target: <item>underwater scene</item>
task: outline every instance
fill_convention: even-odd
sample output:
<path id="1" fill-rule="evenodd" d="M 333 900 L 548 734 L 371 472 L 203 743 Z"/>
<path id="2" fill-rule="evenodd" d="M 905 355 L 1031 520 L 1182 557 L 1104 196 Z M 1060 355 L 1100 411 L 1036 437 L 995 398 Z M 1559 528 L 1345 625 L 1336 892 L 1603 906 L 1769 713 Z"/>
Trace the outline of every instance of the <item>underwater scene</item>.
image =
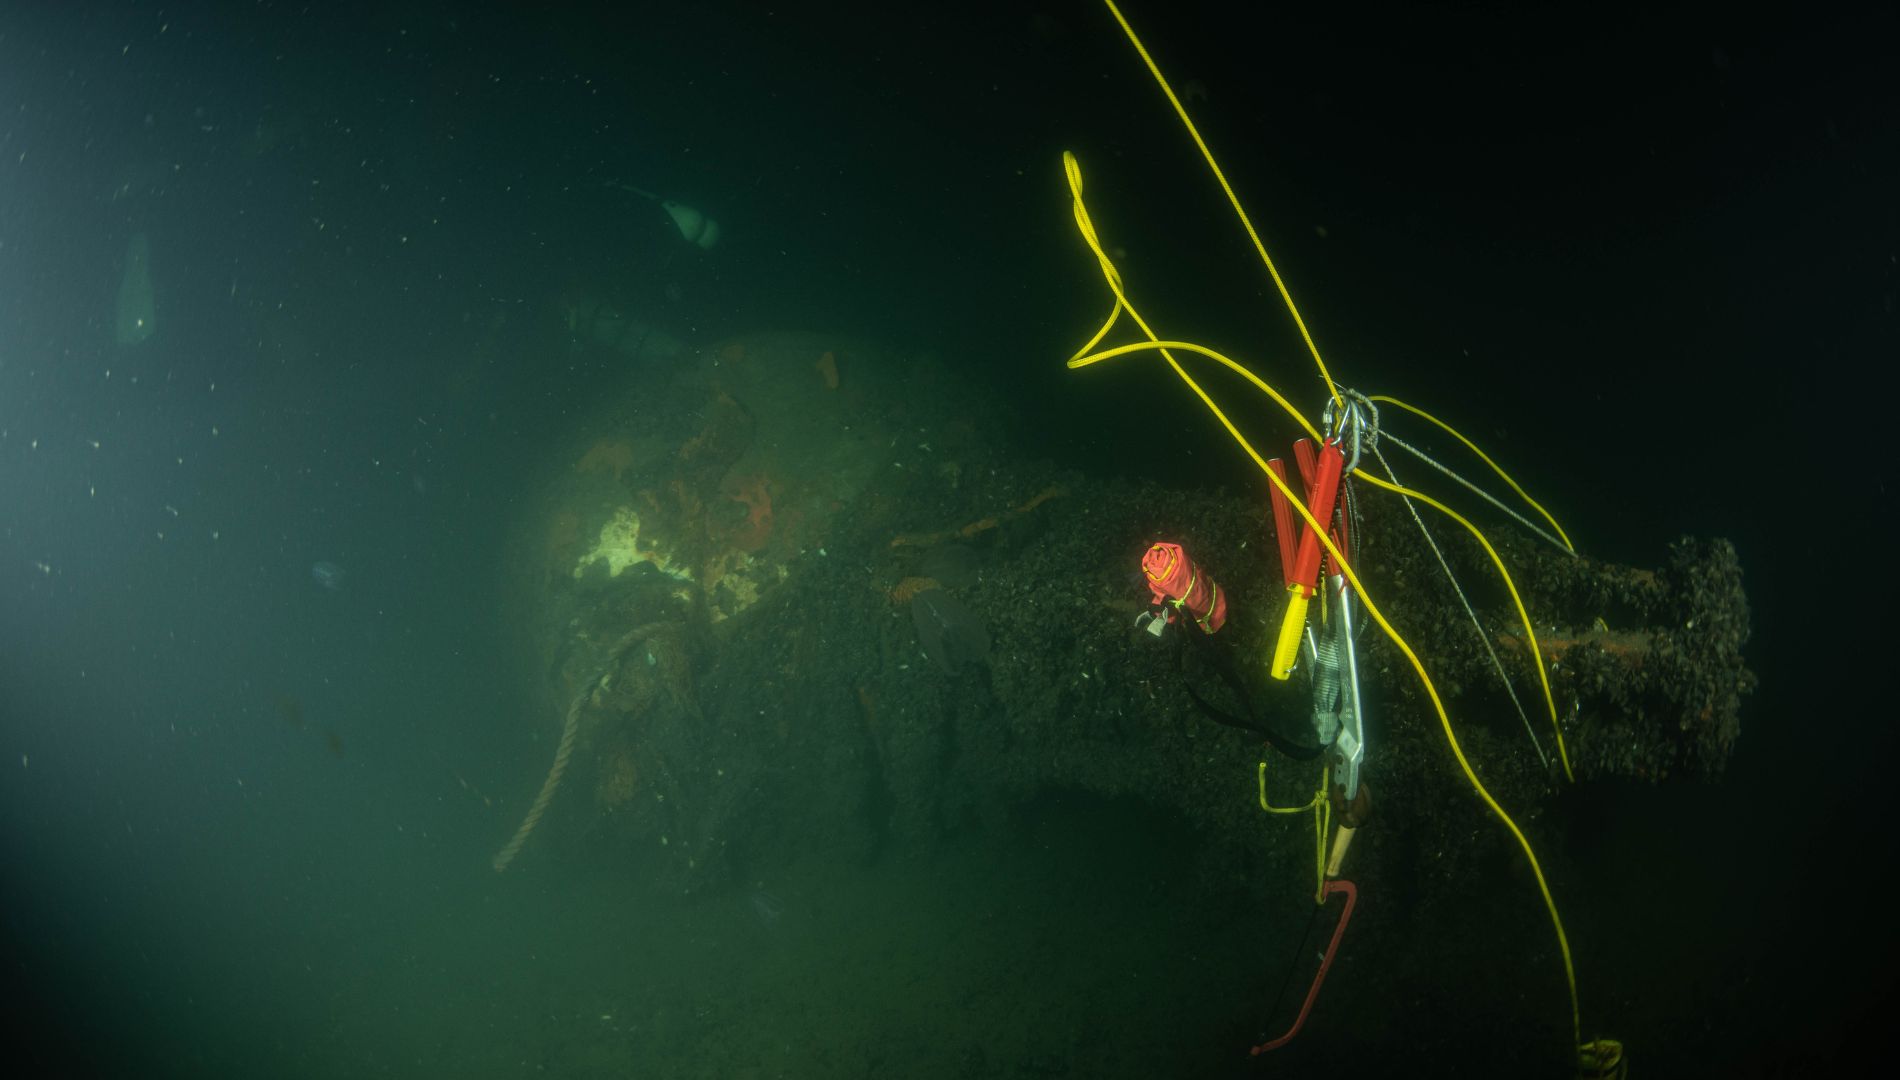
<path id="1" fill-rule="evenodd" d="M 0 23 L 0 947 L 13 988 L 9 1069 L 41 1077 L 1195 1078 L 1289 1076 L 1663 1077 L 1822 1076 L 1878 1050 L 1895 930 L 1867 914 L 1895 860 L 1882 792 L 1894 739 L 1880 685 L 1890 485 L 1873 444 L 1900 296 L 1900 18 L 1872 5 L 1699 16 L 1419 3 L 1343 9 L 1115 0 L 932 6 L 768 3 L 469 5 L 422 0 L 352 7 L 271 3 L 4 5 Z"/>

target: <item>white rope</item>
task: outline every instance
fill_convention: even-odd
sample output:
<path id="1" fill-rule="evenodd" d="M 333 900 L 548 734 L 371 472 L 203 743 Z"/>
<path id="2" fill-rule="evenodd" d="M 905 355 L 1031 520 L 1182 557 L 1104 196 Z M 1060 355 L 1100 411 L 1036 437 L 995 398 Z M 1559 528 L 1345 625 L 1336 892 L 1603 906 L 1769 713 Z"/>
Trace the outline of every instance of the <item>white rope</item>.
<path id="1" fill-rule="evenodd" d="M 1386 432 L 1379 432 L 1379 441 L 1388 441 L 1412 454 L 1420 460 L 1469 490 L 1529 530 L 1572 557 L 1579 557 L 1561 541 L 1490 494 L 1432 458 L 1421 450 Z M 1382 455 L 1379 460 L 1384 463 Z"/>
<path id="2" fill-rule="evenodd" d="M 1437 560 L 1474 627 L 1491 663 L 1520 717 L 1544 768 L 1548 771 L 1550 762 L 1502 664 L 1491 644 L 1490 637 L 1459 584 L 1448 562 L 1410 498 L 1401 496 L 1414 521 Z M 1375 442 L 1370 447 L 1393 484 L 1398 484 L 1397 476 Z M 1387 433 L 1382 436 L 1398 444 L 1398 440 Z M 1439 466 L 1448 475 L 1455 475 Z"/>

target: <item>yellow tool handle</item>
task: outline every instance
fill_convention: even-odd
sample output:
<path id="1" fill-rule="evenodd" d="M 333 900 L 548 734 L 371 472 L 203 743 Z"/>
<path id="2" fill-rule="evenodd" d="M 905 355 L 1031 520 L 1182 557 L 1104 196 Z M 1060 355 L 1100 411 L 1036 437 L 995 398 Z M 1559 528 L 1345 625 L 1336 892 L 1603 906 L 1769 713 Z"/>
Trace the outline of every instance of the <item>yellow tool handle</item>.
<path id="1" fill-rule="evenodd" d="M 1297 660 L 1305 626 L 1307 613 L 1311 597 L 1302 586 L 1296 584 L 1289 587 L 1289 601 L 1272 659 L 1271 674 L 1274 679 L 1284 681 L 1288 678 Z"/>
<path id="2" fill-rule="evenodd" d="M 1339 877 L 1344 858 L 1356 833 L 1355 829 L 1343 826 L 1339 826 L 1335 833 L 1331 852 L 1325 871 L 1325 878 L 1334 879 Z"/>

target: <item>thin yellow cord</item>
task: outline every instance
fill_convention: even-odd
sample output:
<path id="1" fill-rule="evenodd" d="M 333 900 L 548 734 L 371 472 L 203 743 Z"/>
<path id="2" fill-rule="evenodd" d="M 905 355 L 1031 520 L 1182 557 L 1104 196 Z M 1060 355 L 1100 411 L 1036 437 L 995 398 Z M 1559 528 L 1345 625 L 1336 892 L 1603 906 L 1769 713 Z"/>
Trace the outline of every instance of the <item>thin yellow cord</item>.
<path id="1" fill-rule="evenodd" d="M 1261 259 L 1313 358 L 1330 396 L 1343 409 L 1344 401 L 1289 291 L 1232 187 L 1179 99 L 1127 20 L 1112 0 L 1104 0 L 1109 10 L 1119 24 L 1171 105 L 1202 155 Z"/>
<path id="2" fill-rule="evenodd" d="M 1258 762 L 1258 795 L 1261 808 L 1266 812 L 1278 814 L 1293 814 L 1302 813 L 1315 808 L 1325 801 L 1329 767 L 1323 767 L 1320 785 L 1314 796 L 1308 803 L 1283 807 L 1271 805 L 1268 800 L 1265 781 L 1266 769 L 1266 761 Z"/>
<path id="3" fill-rule="evenodd" d="M 1369 395 L 1368 401 L 1392 404 L 1437 426 L 1458 440 L 1493 470 L 1514 492 L 1547 521 L 1567 548 L 1574 554 L 1576 549 L 1556 520 L 1506 473 L 1504 469 L 1489 457 L 1474 443 L 1448 424 L 1419 408 L 1408 403 L 1387 395 Z"/>
<path id="4" fill-rule="evenodd" d="M 1298 814 L 1310 810 L 1314 812 L 1316 852 L 1316 879 L 1315 902 L 1321 904 L 1325 902 L 1326 833 L 1330 822 L 1330 802 L 1327 797 L 1330 773 L 1329 766 L 1322 766 L 1319 786 L 1314 796 L 1307 804 L 1289 807 L 1275 807 L 1268 802 L 1265 779 L 1267 766 L 1264 759 L 1258 763 L 1257 779 L 1259 804 L 1264 811 L 1276 814 Z"/>

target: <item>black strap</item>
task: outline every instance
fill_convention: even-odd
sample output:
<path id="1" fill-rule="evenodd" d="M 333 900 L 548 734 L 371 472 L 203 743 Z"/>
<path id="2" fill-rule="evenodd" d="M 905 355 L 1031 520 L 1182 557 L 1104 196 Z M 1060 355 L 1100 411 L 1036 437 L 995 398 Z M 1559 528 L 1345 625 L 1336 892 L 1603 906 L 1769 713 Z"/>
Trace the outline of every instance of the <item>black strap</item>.
<path id="1" fill-rule="evenodd" d="M 1316 759 L 1330 749 L 1330 745 L 1308 747 L 1291 739 L 1270 727 L 1263 718 L 1255 720 L 1256 712 L 1237 669 L 1230 650 L 1214 646 L 1199 630 L 1183 621 L 1176 628 L 1177 643 L 1175 649 L 1176 666 L 1186 693 L 1201 712 L 1215 722 L 1258 735 L 1274 748 L 1291 759 L 1303 761 Z M 1185 650 L 1181 642 L 1193 639 L 1198 653 L 1229 688 L 1241 705 L 1243 715 L 1238 716 L 1220 709 L 1204 698 L 1189 681 L 1185 669 Z"/>

